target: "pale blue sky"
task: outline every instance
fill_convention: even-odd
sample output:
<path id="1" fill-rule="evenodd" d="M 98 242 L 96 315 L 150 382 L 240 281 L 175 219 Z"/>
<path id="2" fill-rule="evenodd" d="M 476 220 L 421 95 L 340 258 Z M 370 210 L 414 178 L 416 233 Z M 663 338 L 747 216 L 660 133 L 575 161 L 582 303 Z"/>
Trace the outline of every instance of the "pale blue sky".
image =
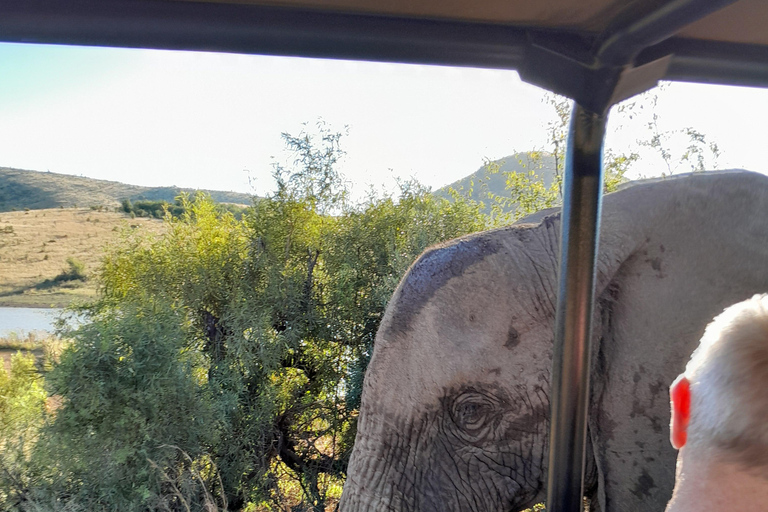
<path id="1" fill-rule="evenodd" d="M 252 192 L 249 176 L 259 194 L 270 190 L 270 157 L 285 158 L 280 132 L 299 133 L 304 122 L 312 124 L 321 117 L 335 130 L 350 129 L 342 144 L 348 153 L 340 169 L 360 192 L 368 185 L 392 187 L 394 177 L 415 177 L 429 186 L 440 187 L 476 170 L 487 159 L 496 159 L 518 151 L 546 148 L 546 123 L 555 118 L 552 109 L 542 102 L 544 91 L 521 82 L 514 72 L 487 70 L 204 53 L 0 44 L 0 166 L 73 174 L 150 186 L 167 185 Z M 693 125 L 719 144 L 723 152 L 719 168 L 742 167 L 766 173 L 763 126 L 768 118 L 768 91 L 674 83 L 659 94 L 658 111 L 664 129 Z M 643 115 L 632 121 L 614 115 L 608 145 L 624 150 L 644 133 Z M 649 153 L 636 172 L 648 176 L 664 171 L 660 161 Z"/>

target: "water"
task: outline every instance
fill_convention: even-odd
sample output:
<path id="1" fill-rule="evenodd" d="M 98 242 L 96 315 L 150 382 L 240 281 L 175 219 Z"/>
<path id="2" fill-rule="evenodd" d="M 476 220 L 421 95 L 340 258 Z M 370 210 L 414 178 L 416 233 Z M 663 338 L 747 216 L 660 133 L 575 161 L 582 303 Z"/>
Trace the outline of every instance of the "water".
<path id="1" fill-rule="evenodd" d="M 4 337 L 14 333 L 21 337 L 25 336 L 28 333 L 38 331 L 46 331 L 52 333 L 54 329 L 53 325 L 56 317 L 61 311 L 61 309 L 51 308 L 32 308 L 0 307 L 0 337 Z"/>

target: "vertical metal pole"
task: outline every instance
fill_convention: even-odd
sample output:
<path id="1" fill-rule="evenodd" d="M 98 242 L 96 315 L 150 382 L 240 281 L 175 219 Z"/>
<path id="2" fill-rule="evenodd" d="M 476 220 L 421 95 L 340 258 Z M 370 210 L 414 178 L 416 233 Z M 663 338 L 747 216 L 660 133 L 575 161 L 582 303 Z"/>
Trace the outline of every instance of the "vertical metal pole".
<path id="1" fill-rule="evenodd" d="M 567 146 L 561 225 L 561 255 L 553 358 L 549 465 L 547 503 L 547 512 L 582 512 L 583 480 L 587 413 L 589 393 L 590 346 L 602 188 L 602 150 L 607 114 L 595 114 L 574 103 Z"/>

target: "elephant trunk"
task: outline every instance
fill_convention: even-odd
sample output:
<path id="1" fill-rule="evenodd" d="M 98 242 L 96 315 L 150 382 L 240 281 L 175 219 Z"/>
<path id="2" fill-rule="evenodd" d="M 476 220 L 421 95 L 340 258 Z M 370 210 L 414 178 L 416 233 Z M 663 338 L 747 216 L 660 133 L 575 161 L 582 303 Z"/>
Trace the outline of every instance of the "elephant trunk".
<path id="1" fill-rule="evenodd" d="M 339 506 L 340 512 L 387 512 L 415 510 L 413 495 L 407 497 L 408 487 L 407 482 L 412 481 L 414 476 L 405 473 L 410 441 L 406 439 L 407 430 L 400 435 L 391 435 L 381 418 L 371 422 L 365 421 L 371 416 L 363 409 L 358 426 L 360 433 L 356 441 L 355 448 L 349 465 L 348 476 L 344 486 L 344 490 Z"/>

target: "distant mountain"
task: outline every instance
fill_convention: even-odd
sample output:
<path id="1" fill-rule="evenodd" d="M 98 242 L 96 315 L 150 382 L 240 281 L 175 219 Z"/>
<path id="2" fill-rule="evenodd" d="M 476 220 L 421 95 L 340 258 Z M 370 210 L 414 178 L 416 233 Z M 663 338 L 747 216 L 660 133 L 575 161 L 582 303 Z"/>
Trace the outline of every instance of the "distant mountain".
<path id="1" fill-rule="evenodd" d="M 449 189 L 452 189 L 477 201 L 485 203 L 487 211 L 489 208 L 488 193 L 505 196 L 507 174 L 514 172 L 526 172 L 535 171 L 537 175 L 543 177 L 545 185 L 549 186 L 553 181 L 555 174 L 555 159 L 553 155 L 548 153 L 541 153 L 540 161 L 532 161 L 528 153 L 517 153 L 495 161 L 481 167 L 473 173 L 432 193 L 437 196 L 450 199 Z M 491 172 L 497 165 L 498 172 Z"/>
<path id="2" fill-rule="evenodd" d="M 47 172 L 43 172 L 6 168 L 0 168 L 0 212 L 27 209 L 31 210 L 62 207 L 118 206 L 123 199 L 138 200 L 164 200 L 172 203 L 181 192 L 194 193 L 195 189 L 172 187 L 145 187 L 125 184 L 117 182 Z M 216 201 L 222 203 L 232 203 L 250 205 L 253 199 L 253 195 L 231 192 L 204 190 Z"/>

